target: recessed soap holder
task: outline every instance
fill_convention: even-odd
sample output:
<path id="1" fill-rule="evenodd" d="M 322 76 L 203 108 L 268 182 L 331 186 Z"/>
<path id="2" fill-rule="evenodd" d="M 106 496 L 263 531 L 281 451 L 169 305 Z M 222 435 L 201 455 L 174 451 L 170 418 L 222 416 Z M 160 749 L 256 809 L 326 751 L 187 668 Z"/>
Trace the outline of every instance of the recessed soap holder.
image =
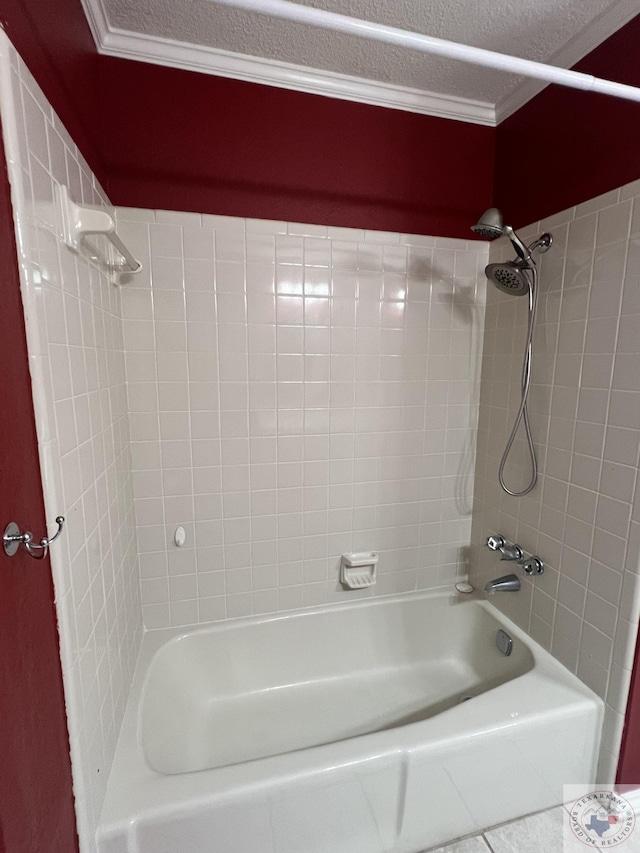
<path id="1" fill-rule="evenodd" d="M 374 552 L 361 552 L 353 553 L 343 554 L 341 558 L 340 575 L 340 582 L 349 589 L 359 589 L 371 586 L 376 583 L 376 572 L 378 560 L 378 554 Z"/>

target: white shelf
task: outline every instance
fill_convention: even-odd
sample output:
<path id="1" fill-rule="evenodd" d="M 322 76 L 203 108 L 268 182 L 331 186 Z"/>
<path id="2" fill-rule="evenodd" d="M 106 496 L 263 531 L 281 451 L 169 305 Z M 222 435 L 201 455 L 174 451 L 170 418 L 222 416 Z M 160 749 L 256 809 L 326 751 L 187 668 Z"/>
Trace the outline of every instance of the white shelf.
<path id="1" fill-rule="evenodd" d="M 123 260 L 123 264 L 117 265 L 100 258 L 91 247 L 92 259 L 99 260 L 113 273 L 138 273 L 142 268 L 142 264 L 136 260 L 117 234 L 113 217 L 104 209 L 76 204 L 71 198 L 67 187 L 63 185 L 59 187 L 59 202 L 61 214 L 62 234 L 65 244 L 74 251 L 81 254 L 84 247 L 84 237 L 89 236 L 104 236 L 109 240 Z"/>

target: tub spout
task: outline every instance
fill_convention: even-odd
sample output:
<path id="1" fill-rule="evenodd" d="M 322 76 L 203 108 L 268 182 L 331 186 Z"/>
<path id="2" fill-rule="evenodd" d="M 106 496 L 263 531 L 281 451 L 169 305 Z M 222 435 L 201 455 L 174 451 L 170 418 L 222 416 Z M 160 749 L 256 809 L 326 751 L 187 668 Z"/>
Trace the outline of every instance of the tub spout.
<path id="1" fill-rule="evenodd" d="M 521 587 L 520 579 L 514 574 L 509 574 L 490 581 L 485 585 L 485 592 L 490 595 L 500 591 L 518 591 Z"/>

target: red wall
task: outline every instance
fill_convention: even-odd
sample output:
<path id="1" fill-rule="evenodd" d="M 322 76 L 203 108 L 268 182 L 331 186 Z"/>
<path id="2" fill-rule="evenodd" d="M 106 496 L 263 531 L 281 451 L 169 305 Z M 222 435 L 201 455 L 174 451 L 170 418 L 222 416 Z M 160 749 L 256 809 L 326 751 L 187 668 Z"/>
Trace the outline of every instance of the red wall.
<path id="1" fill-rule="evenodd" d="M 621 750 L 618 766 L 616 781 L 620 784 L 640 786 L 640 682 L 639 651 L 637 647 L 624 728 Z"/>
<path id="2" fill-rule="evenodd" d="M 0 22 L 58 114 L 65 126 L 101 181 L 106 182 L 99 142 L 98 66 L 100 61 L 80 0 L 0 0 Z"/>
<path id="3" fill-rule="evenodd" d="M 365 228 L 469 237 L 469 225 L 491 202 L 495 129 L 144 64 L 97 55 L 79 0 L 0 0 L 0 14 L 12 40 L 116 204 L 301 221 Z"/>
<path id="4" fill-rule="evenodd" d="M 640 104 L 572 89 L 550 86 L 497 128 L 494 203 L 503 210 L 507 219 L 519 227 L 568 208 L 640 177 Z M 639 15 L 575 66 L 576 70 L 640 87 L 640 17 Z"/>
<path id="5" fill-rule="evenodd" d="M 197 211 L 375 229 L 469 237 L 469 225 L 491 201 L 494 129 L 130 61 L 104 58 L 100 66 L 101 102 L 104 108 L 103 140 L 112 200 L 115 204 Z"/>
<path id="6" fill-rule="evenodd" d="M 552 85 L 495 129 L 315 96 L 97 55 L 80 0 L 0 0 L 0 20 L 99 177 L 117 204 L 296 220 L 452 236 L 469 236 L 468 226 L 485 207 L 495 202 L 516 225 L 523 225 L 640 177 L 640 107 L 634 104 Z M 578 70 L 638 85 L 640 80 L 637 46 L 640 42 L 640 15 L 575 66 Z"/>
<path id="7" fill-rule="evenodd" d="M 0 548 L 0 851 L 11 853 L 72 853 L 77 850 L 68 741 L 52 583 L 49 559 L 36 562 L 22 550 L 10 559 Z M 0 409 L 0 530 L 11 520 L 40 537 L 46 529 L 23 316 L 8 183 L 3 149 L 0 139 L 0 277 L 0 297 L 4 324 L 0 336 L 0 392 L 3 402 Z"/>

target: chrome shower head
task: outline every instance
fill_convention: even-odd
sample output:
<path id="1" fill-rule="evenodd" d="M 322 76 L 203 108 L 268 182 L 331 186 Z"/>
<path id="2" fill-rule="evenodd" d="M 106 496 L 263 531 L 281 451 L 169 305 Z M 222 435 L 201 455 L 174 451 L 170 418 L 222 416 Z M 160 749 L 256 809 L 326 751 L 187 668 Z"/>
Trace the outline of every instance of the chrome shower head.
<path id="1" fill-rule="evenodd" d="M 481 216 L 477 224 L 471 227 L 472 231 L 480 236 L 490 240 L 494 240 L 500 237 L 504 234 L 503 219 L 501 212 L 496 208 L 490 208 Z"/>
<path id="2" fill-rule="evenodd" d="M 512 226 L 503 223 L 502 213 L 496 208 L 489 208 L 481 217 L 478 223 L 470 228 L 476 234 L 490 240 L 494 240 L 504 235 L 508 237 L 521 261 L 526 264 L 530 262 L 532 249 L 536 248 L 546 252 L 550 244 L 544 246 L 544 240 L 540 240 L 528 248 L 523 242 L 515 231 Z"/>
<path id="3" fill-rule="evenodd" d="M 525 271 L 530 268 L 517 261 L 508 261 L 504 263 L 497 263 L 489 264 L 485 269 L 485 274 L 489 280 L 493 282 L 499 290 L 510 295 L 524 295 L 528 293 L 530 288 L 530 283 Z"/>

